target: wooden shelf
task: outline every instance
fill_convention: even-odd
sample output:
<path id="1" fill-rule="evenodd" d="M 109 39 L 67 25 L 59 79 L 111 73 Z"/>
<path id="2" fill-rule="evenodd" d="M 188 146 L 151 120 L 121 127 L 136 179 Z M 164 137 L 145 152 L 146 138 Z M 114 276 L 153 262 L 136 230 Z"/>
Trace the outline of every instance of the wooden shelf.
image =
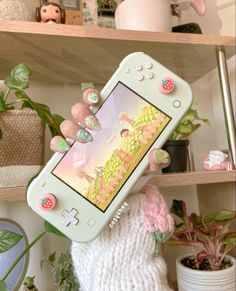
<path id="1" fill-rule="evenodd" d="M 26 188 L 25 186 L 22 186 L 18 187 L 6 187 L 0 188 L 0 201 L 3 202 L 17 202 L 25 200 L 26 196 Z"/>
<path id="2" fill-rule="evenodd" d="M 159 186 L 160 187 L 171 187 L 191 185 L 200 184 L 224 183 L 227 182 L 235 182 L 236 173 L 235 169 L 231 171 L 203 172 L 191 172 L 187 173 L 169 174 L 158 175 L 152 178 L 150 182 Z M 0 201 L 4 202 L 17 202 L 25 200 L 26 194 L 26 187 L 22 186 L 20 187 L 12 187 L 0 188 Z"/>
<path id="3" fill-rule="evenodd" d="M 161 63 L 180 75 L 189 82 L 197 80 L 216 66 L 216 62 L 215 51 L 217 47 L 225 47 L 228 58 L 235 54 L 235 38 L 226 36 L 199 35 L 193 34 L 148 32 L 108 29 L 67 25 L 52 25 L 30 22 L 8 21 L 0 21 L 0 61 L 1 65 L 0 74 L 0 79 L 6 76 L 14 65 L 21 62 L 28 64 L 33 72 L 32 80 L 47 83 L 73 83 L 84 82 L 105 83 L 109 78 L 117 67 L 123 57 L 132 52 L 138 51 L 142 51 L 152 56 Z"/>
<path id="4" fill-rule="evenodd" d="M 195 172 L 181 173 L 171 174 L 157 175 L 149 182 L 157 184 L 160 187 L 167 187 L 180 186 L 205 184 L 220 183 L 231 182 L 235 182 L 236 178 L 236 170 L 231 170 L 233 171 L 221 171 Z"/>

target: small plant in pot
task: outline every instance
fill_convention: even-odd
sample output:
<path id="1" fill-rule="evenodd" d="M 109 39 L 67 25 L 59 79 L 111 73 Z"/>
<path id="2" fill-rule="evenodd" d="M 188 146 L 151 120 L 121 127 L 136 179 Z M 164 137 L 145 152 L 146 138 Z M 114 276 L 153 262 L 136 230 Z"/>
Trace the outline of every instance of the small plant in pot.
<path id="1" fill-rule="evenodd" d="M 31 167 L 32 171 L 27 171 L 32 177 L 38 171 L 43 164 L 44 154 L 45 123 L 48 126 L 53 136 L 56 135 L 60 135 L 59 125 L 64 119 L 61 115 L 53 114 L 47 105 L 35 102 L 27 95 L 25 91 L 29 86 L 29 79 L 31 72 L 29 68 L 24 64 L 18 64 L 4 80 L 4 86 L 0 94 L 0 165 L 1 175 L 0 186 L 9 186 L 4 184 L 6 180 L 11 183 L 9 179 L 13 179 L 12 182 L 13 184 L 16 180 L 11 177 L 15 175 L 11 172 L 18 166 L 17 171 L 23 173 L 25 172 L 24 169 L 18 167 Z M 22 183 L 27 183 L 26 176 L 20 178 L 22 179 L 17 178 L 17 182 L 26 181 Z"/>
<path id="2" fill-rule="evenodd" d="M 236 233 L 229 231 L 236 216 L 236 211 L 222 210 L 204 216 L 195 214 L 196 213 L 188 214 L 187 212 L 185 203 L 182 201 L 174 200 L 170 211 L 177 217 L 178 223 L 175 221 L 175 230 L 172 236 L 168 241 L 168 244 L 175 245 L 183 245 L 192 247 L 192 253 L 178 258 L 176 263 L 177 267 L 177 275 L 179 291 L 190 290 L 224 290 L 231 291 L 235 290 L 236 285 L 235 282 L 235 258 L 228 255 L 228 252 L 236 246 Z"/>
<path id="3" fill-rule="evenodd" d="M 165 173 L 174 172 L 184 172 L 187 170 L 188 160 L 188 156 L 189 136 L 195 132 L 203 123 L 210 125 L 209 119 L 205 119 L 199 116 L 196 109 L 190 108 L 178 125 L 174 131 L 170 136 L 167 142 L 164 144 L 163 149 L 169 153 L 171 162 L 169 166 L 161 171 Z"/>

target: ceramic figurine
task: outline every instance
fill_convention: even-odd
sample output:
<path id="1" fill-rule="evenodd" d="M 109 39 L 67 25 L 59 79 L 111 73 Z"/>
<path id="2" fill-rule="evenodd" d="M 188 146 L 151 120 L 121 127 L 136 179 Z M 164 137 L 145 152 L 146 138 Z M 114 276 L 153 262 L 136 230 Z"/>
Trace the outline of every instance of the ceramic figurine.
<path id="1" fill-rule="evenodd" d="M 189 10 L 191 6 L 196 12 L 199 16 L 204 16 L 206 13 L 206 7 L 205 0 L 171 0 L 172 14 L 176 16 L 180 16 L 180 12 L 184 10 Z"/>
<path id="2" fill-rule="evenodd" d="M 204 158 L 203 165 L 204 169 L 209 171 L 226 170 L 232 170 L 232 165 L 228 159 L 228 155 L 221 151 L 217 150 L 211 150 L 208 155 Z"/>
<path id="3" fill-rule="evenodd" d="M 206 12 L 206 7 L 205 0 L 140 0 L 123 0 L 118 6 L 115 12 L 116 29 L 120 29 L 139 30 L 145 31 L 172 32 L 172 15 L 176 16 L 181 17 L 182 11 L 189 10 L 193 8 L 199 16 L 204 16 Z M 190 30 L 196 30 L 192 26 Z"/>
<path id="4" fill-rule="evenodd" d="M 46 2 L 48 3 L 43 3 L 41 6 L 36 8 L 36 18 L 38 22 L 45 23 L 54 23 L 58 24 L 60 23 L 64 24 L 65 22 L 65 10 L 60 7 L 61 6 L 56 3 L 52 2 Z"/>

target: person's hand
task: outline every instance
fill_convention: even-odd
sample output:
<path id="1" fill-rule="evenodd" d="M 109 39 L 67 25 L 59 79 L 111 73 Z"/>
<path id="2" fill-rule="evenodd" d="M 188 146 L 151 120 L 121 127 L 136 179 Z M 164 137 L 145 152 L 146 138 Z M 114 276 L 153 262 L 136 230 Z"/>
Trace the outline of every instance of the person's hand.
<path id="1" fill-rule="evenodd" d="M 92 142 L 93 139 L 91 133 L 86 129 L 98 131 L 101 130 L 101 127 L 98 119 L 96 118 L 91 110 L 92 107 L 98 105 L 100 101 L 100 96 L 98 91 L 94 88 L 88 88 L 83 91 L 83 103 L 77 103 L 72 107 L 71 112 L 74 120 L 66 120 L 61 123 L 60 128 L 64 138 L 60 136 L 56 136 L 52 138 L 50 146 L 54 152 L 65 152 L 69 150 L 70 146 L 66 139 L 66 138 L 70 138 L 77 141 L 81 143 L 85 143 Z M 168 153 L 160 149 L 152 149 L 149 154 L 149 166 L 146 173 L 157 171 L 169 165 L 170 161 Z"/>

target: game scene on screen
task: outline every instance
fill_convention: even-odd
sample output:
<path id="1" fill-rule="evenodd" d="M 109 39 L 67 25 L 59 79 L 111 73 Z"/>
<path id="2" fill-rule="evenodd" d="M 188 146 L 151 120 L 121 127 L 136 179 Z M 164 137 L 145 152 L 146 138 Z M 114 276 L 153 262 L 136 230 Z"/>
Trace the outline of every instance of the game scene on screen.
<path id="1" fill-rule="evenodd" d="M 75 142 L 67 154 L 62 159 L 55 168 L 52 173 L 86 199 L 100 210 L 104 212 L 108 207 L 123 185 L 152 145 L 170 121 L 172 119 L 162 112 L 124 85 L 119 82 L 96 114 L 102 129 L 98 132 L 90 131 L 93 137 L 93 141 L 86 144 Z"/>

